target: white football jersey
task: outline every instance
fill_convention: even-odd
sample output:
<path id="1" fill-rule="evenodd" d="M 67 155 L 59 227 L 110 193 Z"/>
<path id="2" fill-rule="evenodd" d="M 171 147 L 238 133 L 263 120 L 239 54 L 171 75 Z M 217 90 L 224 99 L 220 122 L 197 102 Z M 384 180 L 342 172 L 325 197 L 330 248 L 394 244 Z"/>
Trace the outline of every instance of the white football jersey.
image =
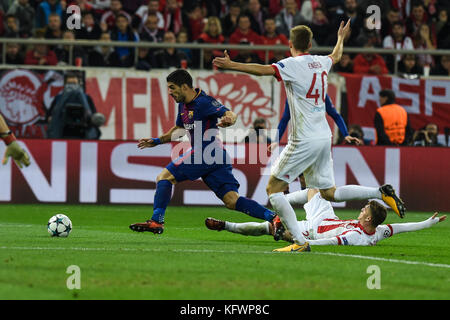
<path id="1" fill-rule="evenodd" d="M 318 139 L 331 138 L 331 131 L 326 118 L 325 99 L 327 91 L 327 82 L 328 74 L 332 66 L 332 58 L 328 56 L 304 54 L 297 56 L 284 59 L 271 65 L 275 71 L 276 78 L 280 81 L 284 81 L 285 88 L 291 114 L 289 136 L 289 141 L 299 141 L 308 139 Z"/>
<path id="2" fill-rule="evenodd" d="M 391 236 L 392 236 L 393 232 L 391 225 L 379 225 L 374 233 L 370 234 L 365 231 L 358 220 L 324 219 L 317 228 L 302 233 L 306 239 L 311 240 L 327 239 L 336 237 L 337 239 L 338 245 L 346 245 L 363 246 L 374 245 L 379 241 Z"/>

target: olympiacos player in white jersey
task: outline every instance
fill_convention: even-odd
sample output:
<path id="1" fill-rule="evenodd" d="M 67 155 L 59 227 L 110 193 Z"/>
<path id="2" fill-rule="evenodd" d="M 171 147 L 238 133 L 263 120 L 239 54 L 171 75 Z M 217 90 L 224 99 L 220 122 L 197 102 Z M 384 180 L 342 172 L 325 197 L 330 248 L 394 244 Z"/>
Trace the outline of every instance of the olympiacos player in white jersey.
<path id="1" fill-rule="evenodd" d="M 385 185 L 379 188 L 350 185 L 336 188 L 335 184 L 331 154 L 331 132 L 325 117 L 325 97 L 327 89 L 327 78 L 332 65 L 340 61 L 343 51 L 343 41 L 350 28 L 350 19 L 345 25 L 342 21 L 338 31 L 338 37 L 336 45 L 332 53 L 328 56 L 311 55 L 308 53 L 311 47 L 312 33 L 309 27 L 302 25 L 292 28 L 290 32 L 289 48 L 292 56 L 271 65 L 265 65 L 250 63 L 240 63 L 231 61 L 226 51 L 223 58 L 215 58 L 213 62 L 219 68 L 240 71 L 256 75 L 267 75 L 274 76 L 284 83 L 291 113 L 290 132 L 288 143 L 272 167 L 271 174 L 266 190 L 269 196 L 269 200 L 283 223 L 293 236 L 294 244 L 285 248 L 277 249 L 277 251 L 300 251 L 305 250 L 305 239 L 298 226 L 294 210 L 289 203 L 283 193 L 291 182 L 303 172 L 307 187 L 319 189 L 322 197 L 327 200 L 337 202 L 352 200 L 381 199 L 389 205 L 400 217 L 404 216 L 405 208 L 403 202 L 396 195 L 392 185 Z M 297 193 L 299 197 L 306 198 L 306 191 Z"/>
<path id="2" fill-rule="evenodd" d="M 304 206 L 306 214 L 306 220 L 298 221 L 298 225 L 307 242 L 305 251 L 309 251 L 309 245 L 343 245 L 370 246 L 374 245 L 380 241 L 399 233 L 416 231 L 427 228 L 445 220 L 446 216 L 438 217 L 438 213 L 423 221 L 417 222 L 390 224 L 380 224 L 386 219 L 386 209 L 375 201 L 370 201 L 366 206 L 362 208 L 357 219 L 347 220 L 341 220 L 335 214 L 330 202 L 323 199 L 316 189 L 308 189 L 308 201 Z M 273 235 L 275 240 L 281 239 L 292 242 L 292 236 L 282 228 L 276 230 L 271 223 L 267 222 L 262 223 L 256 222 L 235 223 L 226 221 L 217 220 L 213 218 L 207 218 L 205 222 L 206 226 L 210 229 L 219 231 L 224 230 L 231 232 L 249 236 Z M 292 204 L 300 204 L 296 200 L 289 202 Z"/>

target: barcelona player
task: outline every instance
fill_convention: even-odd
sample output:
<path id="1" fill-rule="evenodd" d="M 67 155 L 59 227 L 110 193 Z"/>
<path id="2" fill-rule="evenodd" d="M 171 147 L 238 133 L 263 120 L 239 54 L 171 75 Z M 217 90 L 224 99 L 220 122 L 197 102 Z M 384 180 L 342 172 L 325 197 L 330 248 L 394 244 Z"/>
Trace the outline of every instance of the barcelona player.
<path id="1" fill-rule="evenodd" d="M 145 222 L 130 225 L 131 230 L 139 232 L 146 231 L 161 234 L 164 229 L 164 216 L 171 197 L 173 185 L 188 180 L 192 181 L 201 178 L 205 183 L 224 203 L 227 208 L 245 213 L 253 217 L 272 222 L 276 214 L 252 200 L 238 195 L 239 184 L 232 173 L 232 167 L 229 156 L 223 147 L 222 142 L 217 137 L 219 127 L 227 127 L 232 125 L 236 122 L 237 116 L 218 101 L 201 90 L 193 87 L 193 81 L 191 76 L 186 70 L 180 69 L 168 74 L 167 81 L 168 91 L 171 96 L 178 104 L 179 110 L 175 126 L 158 138 L 139 139 L 138 147 L 142 149 L 156 146 L 163 143 L 167 143 L 181 136 L 176 134 L 181 131 L 181 135 L 189 134 L 191 148 L 178 158 L 171 162 L 158 176 L 154 201 L 153 216 Z"/>

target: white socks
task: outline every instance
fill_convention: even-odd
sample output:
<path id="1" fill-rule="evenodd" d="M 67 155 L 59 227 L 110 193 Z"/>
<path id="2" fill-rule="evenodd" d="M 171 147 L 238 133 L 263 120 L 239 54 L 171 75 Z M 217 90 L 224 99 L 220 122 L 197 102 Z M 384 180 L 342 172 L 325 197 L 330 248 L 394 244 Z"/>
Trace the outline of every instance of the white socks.
<path id="1" fill-rule="evenodd" d="M 306 189 L 301 190 L 290 193 L 286 195 L 285 196 L 288 201 L 291 205 L 302 205 L 308 202 L 308 190 L 310 190 L 306 188 Z"/>
<path id="2" fill-rule="evenodd" d="M 340 202 L 352 200 L 381 199 L 381 193 L 378 188 L 371 187 L 367 187 L 356 185 L 347 185 L 346 186 L 338 187 L 335 191 L 334 196 L 335 202 Z"/>
<path id="3" fill-rule="evenodd" d="M 305 239 L 302 234 L 300 228 L 298 224 L 297 219 L 295 212 L 283 193 L 279 191 L 279 193 L 270 194 L 269 199 L 275 211 L 279 216 L 282 222 L 287 229 L 292 235 L 295 243 L 301 245 L 305 243 Z"/>
<path id="4" fill-rule="evenodd" d="M 256 222 L 236 223 L 226 221 L 225 224 L 225 230 L 231 232 L 249 236 L 251 236 L 270 235 L 269 228 L 269 222 L 264 222 L 260 223 Z"/>

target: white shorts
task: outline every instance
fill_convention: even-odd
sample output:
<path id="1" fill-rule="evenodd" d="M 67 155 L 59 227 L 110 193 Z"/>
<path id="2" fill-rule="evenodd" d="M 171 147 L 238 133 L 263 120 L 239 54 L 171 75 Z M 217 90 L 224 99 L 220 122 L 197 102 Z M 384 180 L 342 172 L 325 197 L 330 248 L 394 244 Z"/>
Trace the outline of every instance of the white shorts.
<path id="1" fill-rule="evenodd" d="M 320 225 L 324 219 L 338 219 L 330 202 L 326 200 L 321 197 L 320 193 L 316 193 L 304 206 L 306 214 L 306 220 L 300 221 L 298 223 L 303 235 L 307 238 L 313 237 L 315 231 Z"/>
<path id="2" fill-rule="evenodd" d="M 333 167 L 333 163 L 331 155 L 331 139 L 327 139 L 300 141 L 301 142 L 289 142 L 271 168 L 271 174 L 279 179 L 289 183 L 293 182 L 302 172 L 304 175 L 307 188 L 327 189 L 335 186 Z"/>

